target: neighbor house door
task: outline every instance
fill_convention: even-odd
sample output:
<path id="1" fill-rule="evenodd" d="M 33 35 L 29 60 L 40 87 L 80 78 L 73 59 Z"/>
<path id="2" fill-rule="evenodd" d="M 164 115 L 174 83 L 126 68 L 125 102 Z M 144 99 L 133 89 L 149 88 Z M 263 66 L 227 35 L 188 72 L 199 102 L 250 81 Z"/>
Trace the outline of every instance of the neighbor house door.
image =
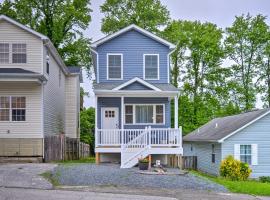
<path id="1" fill-rule="evenodd" d="M 102 122 L 101 127 L 102 125 L 102 129 L 119 129 L 119 111 L 117 107 L 104 107 L 101 109 L 102 115 Z"/>

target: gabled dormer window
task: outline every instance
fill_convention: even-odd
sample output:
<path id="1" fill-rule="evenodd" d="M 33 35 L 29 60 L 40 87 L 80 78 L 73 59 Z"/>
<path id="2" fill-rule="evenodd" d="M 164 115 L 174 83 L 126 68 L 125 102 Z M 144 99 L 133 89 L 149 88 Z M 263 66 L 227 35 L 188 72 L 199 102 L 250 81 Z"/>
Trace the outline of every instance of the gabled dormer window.
<path id="1" fill-rule="evenodd" d="M 159 80 L 159 54 L 144 54 L 144 79 L 147 80 Z"/>
<path id="2" fill-rule="evenodd" d="M 0 63 L 9 63 L 9 44 L 7 43 L 0 43 Z"/>
<path id="3" fill-rule="evenodd" d="M 123 77 L 123 55 L 121 54 L 107 54 L 107 79 L 110 80 L 121 80 Z"/>

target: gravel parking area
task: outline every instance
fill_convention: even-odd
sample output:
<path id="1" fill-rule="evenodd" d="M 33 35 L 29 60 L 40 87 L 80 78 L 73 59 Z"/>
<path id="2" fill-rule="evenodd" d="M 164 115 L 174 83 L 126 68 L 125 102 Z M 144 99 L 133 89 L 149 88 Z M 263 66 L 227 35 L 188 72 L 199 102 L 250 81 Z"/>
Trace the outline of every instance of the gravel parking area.
<path id="1" fill-rule="evenodd" d="M 181 175 L 147 175 L 138 173 L 138 168 L 126 169 L 120 169 L 119 165 L 109 164 L 96 165 L 94 164 L 73 164 L 71 165 L 60 165 L 52 171 L 54 177 L 58 180 L 61 185 L 79 186 L 121 186 L 141 188 L 147 187 L 150 188 L 180 189 L 203 190 L 207 190 L 217 192 L 227 192 L 227 190 L 222 186 L 207 180 L 191 175 L 193 174 Z M 170 169 L 173 170 L 178 170 L 176 169 Z"/>

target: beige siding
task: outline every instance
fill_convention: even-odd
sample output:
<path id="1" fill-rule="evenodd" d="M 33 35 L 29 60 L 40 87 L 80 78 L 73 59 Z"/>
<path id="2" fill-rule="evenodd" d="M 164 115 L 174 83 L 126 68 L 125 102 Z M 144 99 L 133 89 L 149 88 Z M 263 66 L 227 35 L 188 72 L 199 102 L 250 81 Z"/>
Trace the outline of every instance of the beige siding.
<path id="1" fill-rule="evenodd" d="M 14 138 L 10 139 L 3 139 L 3 137 L 0 141 L 0 156 L 39 156 L 41 157 L 43 153 L 43 139 L 30 139 L 32 138 L 26 139 L 27 138 L 20 139 Z"/>
<path id="2" fill-rule="evenodd" d="M 79 122 L 79 96 L 80 98 L 79 90 L 80 92 L 79 77 L 77 76 L 70 76 L 66 78 L 66 125 L 66 135 L 69 137 L 75 138 L 79 137 L 79 126 L 78 128 Z"/>
<path id="3" fill-rule="evenodd" d="M 0 138 L 42 138 L 42 115 L 41 102 L 42 104 L 41 86 L 34 83 L 9 83 L 1 82 L 0 87 L 0 96 L 26 96 L 26 121 L 20 122 L 0 122 Z"/>
<path id="4" fill-rule="evenodd" d="M 44 86 L 44 132 L 45 136 L 48 135 L 54 135 L 64 131 L 65 127 L 65 76 L 59 66 L 55 61 L 51 55 L 50 60 L 50 72 L 48 76 L 48 81 Z M 59 73 L 60 71 L 60 75 L 59 77 Z M 60 78 L 61 75 L 61 80 Z"/>
<path id="5" fill-rule="evenodd" d="M 27 63 L 25 64 L 13 64 L 11 63 L 12 59 L 10 54 L 9 64 L 0 64 L 0 67 L 21 68 L 32 71 L 40 73 L 42 73 L 43 61 L 42 51 L 43 51 L 43 41 L 32 34 L 14 25 L 2 20 L 0 20 L 0 42 L 11 43 L 26 43 L 27 47 Z"/>

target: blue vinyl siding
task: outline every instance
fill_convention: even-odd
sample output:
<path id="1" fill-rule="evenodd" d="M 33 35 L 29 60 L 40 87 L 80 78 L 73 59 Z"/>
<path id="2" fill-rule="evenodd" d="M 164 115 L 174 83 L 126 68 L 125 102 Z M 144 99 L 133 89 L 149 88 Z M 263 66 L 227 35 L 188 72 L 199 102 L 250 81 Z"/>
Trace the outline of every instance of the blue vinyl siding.
<path id="1" fill-rule="evenodd" d="M 136 82 L 135 82 L 121 89 L 124 90 L 153 90 L 151 88 L 147 87 L 146 86 L 141 84 L 142 83 Z"/>
<path id="2" fill-rule="evenodd" d="M 143 70 L 144 66 L 143 64 L 144 54 L 159 54 L 159 69 L 160 80 L 153 80 L 148 82 L 155 83 L 168 83 L 167 56 L 170 51 L 168 47 L 134 30 L 131 30 L 97 47 L 97 51 L 99 54 L 99 82 L 117 82 L 116 80 L 107 80 L 107 53 L 119 53 L 123 54 L 123 80 L 119 82 L 127 81 L 135 77 L 143 78 Z"/>
<path id="3" fill-rule="evenodd" d="M 170 102 L 168 98 L 143 98 L 125 97 L 124 102 L 126 104 L 165 104 L 165 124 L 163 125 L 151 125 L 151 127 L 156 128 L 167 128 L 171 126 L 170 111 Z M 104 107 L 118 107 L 119 113 L 119 124 L 121 128 L 121 98 L 119 97 L 98 97 L 97 108 L 97 114 L 98 122 L 97 124 L 98 128 L 101 128 L 101 108 Z M 124 125 L 124 128 L 127 129 L 133 128 L 137 129 L 141 128 L 145 128 L 145 125 Z"/>
<path id="4" fill-rule="evenodd" d="M 252 174 L 251 177 L 256 178 L 262 176 L 270 176 L 270 114 L 267 115 L 256 122 L 237 133 L 226 140 L 222 143 L 222 158 L 224 158 L 229 155 L 234 155 L 234 144 L 257 144 L 258 146 L 258 164 L 253 166 L 251 166 L 252 170 Z"/>
<path id="5" fill-rule="evenodd" d="M 219 168 L 221 160 L 221 144 L 215 143 L 211 143 L 207 142 L 203 143 L 196 142 L 184 142 L 183 147 L 184 152 L 183 155 L 186 156 L 197 156 L 197 164 L 198 170 L 199 170 L 206 173 L 214 175 L 218 175 L 219 173 Z M 215 152 L 216 154 L 215 159 L 215 163 L 212 163 L 212 144 L 216 145 L 215 146 Z M 191 151 L 191 144 L 193 147 L 193 151 Z"/>

